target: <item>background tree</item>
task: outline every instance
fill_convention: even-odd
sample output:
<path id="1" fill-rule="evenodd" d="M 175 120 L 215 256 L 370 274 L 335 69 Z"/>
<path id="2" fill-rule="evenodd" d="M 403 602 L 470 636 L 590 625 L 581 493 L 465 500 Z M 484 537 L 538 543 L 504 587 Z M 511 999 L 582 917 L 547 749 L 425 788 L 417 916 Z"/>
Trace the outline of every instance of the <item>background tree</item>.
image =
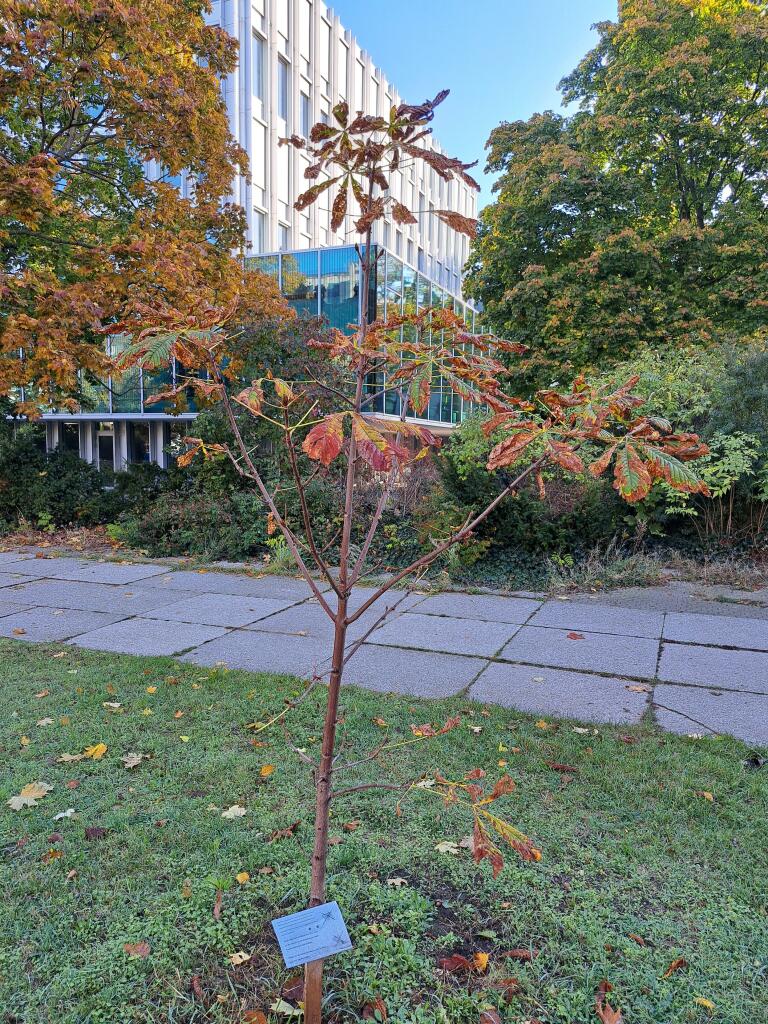
<path id="1" fill-rule="evenodd" d="M 353 335 L 338 331 L 314 344 L 329 365 L 343 370 L 341 387 L 316 378 L 333 407 L 323 411 L 304 379 L 290 381 L 265 374 L 242 388 L 227 356 L 235 307 L 207 309 L 191 317 L 184 309 L 139 307 L 123 326 L 138 338 L 123 361 L 152 368 L 175 354 L 186 366 L 194 361 L 208 365 L 209 380 L 189 379 L 168 394 L 190 386 L 223 405 L 232 432 L 229 441 L 212 445 L 194 437 L 179 461 L 186 464 L 199 452 L 207 458 L 225 458 L 254 485 L 264 501 L 274 531 L 279 531 L 319 605 L 333 623 L 334 637 L 328 672 L 319 671 L 306 692 L 322 679 L 328 682 L 320 758 L 316 761 L 294 747 L 312 771 L 315 789 L 315 833 L 311 867 L 310 906 L 325 903 L 330 804 L 371 788 L 406 792 L 418 783 L 347 782 L 354 767 L 384 758 L 387 744 L 345 760 L 336 748 L 337 717 L 345 666 L 374 629 L 393 612 L 405 595 L 392 593 L 396 585 L 426 570 L 441 555 L 468 539 L 489 514 L 531 477 L 542 483 L 541 468 L 551 461 L 571 472 L 601 475 L 613 464 L 616 489 L 628 501 L 638 501 L 658 479 L 688 493 L 704 490 L 687 463 L 707 451 L 694 435 L 675 435 L 667 421 L 638 416 L 631 381 L 615 389 L 594 389 L 580 378 L 569 393 L 540 391 L 535 403 L 507 399 L 500 384 L 504 369 L 496 353 L 520 354 L 521 345 L 466 333 L 463 320 L 447 309 L 424 309 L 381 320 L 368 318 L 368 285 L 379 253 L 372 245 L 372 227 L 389 213 L 400 224 L 412 221 L 415 214 L 389 193 L 389 174 L 407 161 L 425 160 L 442 179 L 467 178 L 467 165 L 430 149 L 424 142 L 436 107 L 447 93 L 423 104 L 393 107 L 388 118 L 350 113 L 345 102 L 334 107 L 332 123 L 314 125 L 309 144 L 297 137 L 285 141 L 309 150 L 308 179 L 313 183 L 295 204 L 302 210 L 331 189 L 333 226 L 341 224 L 351 204 L 356 204 L 362 284 L 361 318 Z M 439 443 L 429 430 L 409 418 L 425 413 L 434 376 L 441 376 L 468 400 L 487 405 L 494 412 L 485 429 L 502 433 L 488 458 L 488 469 L 500 471 L 500 488 L 481 509 L 368 594 L 354 601 L 354 590 L 368 570 L 368 557 L 385 509 L 413 465 Z M 487 809 L 489 804 L 515 789 L 512 780 L 504 775 L 488 795 L 482 791 L 483 770 L 473 769 L 459 782 L 437 778 L 436 794 L 469 810 L 473 819 L 475 860 L 489 859 L 495 874 L 502 868 L 501 844 L 505 843 L 526 860 L 541 856 L 527 837 Z M 286 520 L 238 423 L 238 406 L 279 428 L 302 512 L 298 529 Z M 305 494 L 314 478 L 340 464 L 343 474 L 338 492 L 340 534 L 323 535 L 310 513 Z M 378 474 L 379 498 L 365 525 L 362 545 L 352 547 L 356 487 L 362 472 Z M 323 961 L 306 966 L 303 1019 L 309 1024 L 321 1021 Z M 364 633 L 348 642 L 348 628 L 387 595 L 392 599 Z M 400 418 L 372 415 L 371 404 L 383 391 L 398 399 Z M 455 229 L 473 234 L 475 223 L 447 210 L 435 214 Z M 427 725 L 416 729 L 416 738 L 441 735 L 457 723 L 451 720 L 440 729 Z M 291 703 L 263 727 L 284 720 Z M 338 551 L 338 565 L 331 568 L 327 551 Z"/>
<path id="2" fill-rule="evenodd" d="M 237 65 L 237 43 L 219 27 L 205 25 L 206 0 L 158 0 L 154 2 L 95 0 L 0 0 L 0 395 L 16 394 L 19 386 L 27 389 L 23 411 L 35 416 L 41 406 L 73 406 L 78 401 L 78 370 L 99 374 L 106 369 L 102 329 L 114 320 L 129 296 L 153 302 L 168 301 L 186 309 L 193 301 L 225 302 L 248 287 L 256 309 L 261 298 L 274 304 L 277 289 L 251 274 L 246 285 L 233 251 L 243 246 L 243 214 L 227 200 L 235 172 L 245 169 L 245 157 L 231 137 L 219 81 Z M 183 170 L 195 184 L 192 197 L 184 200 L 170 180 Z M 148 160 L 161 170 L 149 181 L 143 174 Z"/>
<path id="3" fill-rule="evenodd" d="M 529 344 L 521 386 L 534 387 L 628 358 L 640 346 L 705 344 L 725 338 L 748 338 L 765 334 L 768 281 L 768 148 L 768 27 L 765 3 L 746 0 L 620 0 L 618 21 L 599 24 L 600 42 L 560 85 L 566 103 L 579 103 L 580 110 L 567 118 L 548 112 L 495 128 L 488 142 L 488 169 L 498 173 L 495 202 L 485 209 L 471 258 L 468 292 L 485 303 L 488 323 L 507 337 Z"/>

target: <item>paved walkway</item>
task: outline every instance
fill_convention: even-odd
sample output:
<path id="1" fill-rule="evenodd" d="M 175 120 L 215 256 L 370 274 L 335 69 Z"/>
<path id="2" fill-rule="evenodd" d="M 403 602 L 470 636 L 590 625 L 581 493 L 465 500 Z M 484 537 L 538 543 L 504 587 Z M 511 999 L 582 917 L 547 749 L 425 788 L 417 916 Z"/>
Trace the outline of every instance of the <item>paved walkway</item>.
<path id="1" fill-rule="evenodd" d="M 536 714 L 569 717 L 593 722 L 634 723 L 650 707 L 661 727 L 679 733 L 729 732 L 753 744 L 768 744 L 768 589 L 751 593 L 674 582 L 665 587 L 548 599 L 445 593 L 433 596 L 409 593 L 390 618 L 375 630 L 349 661 L 346 680 L 379 691 L 438 697 L 460 695 Z M 220 572 L 172 571 L 164 565 L 96 561 L 67 557 L 39 558 L 30 553 L 0 552 L 0 635 L 31 641 L 63 641 L 90 649 L 148 655 L 176 655 L 192 663 L 301 675 L 325 671 L 332 627 L 303 580 Z M 350 631 L 353 639 L 364 634 L 379 617 L 384 606 L 366 612 Z M 351 604 L 359 606 L 371 592 L 361 587 Z"/>

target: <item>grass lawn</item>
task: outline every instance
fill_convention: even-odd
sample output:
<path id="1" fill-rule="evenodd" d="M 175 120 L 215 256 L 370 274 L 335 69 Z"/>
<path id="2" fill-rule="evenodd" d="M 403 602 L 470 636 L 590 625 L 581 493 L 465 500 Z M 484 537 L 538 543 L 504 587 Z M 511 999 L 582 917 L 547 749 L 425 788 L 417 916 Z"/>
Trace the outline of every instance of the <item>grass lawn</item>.
<path id="1" fill-rule="evenodd" d="M 530 717 L 460 701 L 422 702 L 349 689 L 344 699 L 342 735 L 351 757 L 377 744 L 386 730 L 392 738 L 411 736 L 409 726 L 462 712 L 463 724 L 445 737 L 398 748 L 383 774 L 398 781 L 439 772 L 452 779 L 481 766 L 492 780 L 506 769 L 519 789 L 495 804 L 502 816 L 532 836 L 544 854 L 540 863 L 521 863 L 511 852 L 497 881 L 461 847 L 456 855 L 435 850 L 443 840 L 458 842 L 470 831 L 467 815 L 421 790 L 408 799 L 397 817 L 391 793 L 367 792 L 336 802 L 328 893 L 346 914 L 355 949 L 327 961 L 329 1021 L 352 1022 L 379 996 L 392 1022 L 478 1024 L 482 1007 L 497 1006 L 503 1022 L 594 1023 L 594 989 L 604 977 L 615 987 L 609 1000 L 623 1010 L 625 1024 L 704 1022 L 757 1024 L 768 1006 L 768 769 L 743 766 L 748 749 L 732 740 L 662 736 L 652 727 L 575 731 L 571 722 L 538 724 Z M 5 641 L 0 644 L 0 747 L 5 768 L 0 786 L 0 840 L 4 910 L 0 932 L 0 1021 L 4 1024 L 87 1024 L 237 1022 L 251 1009 L 268 1010 L 289 974 L 282 965 L 268 920 L 305 906 L 311 836 L 311 799 L 307 774 L 277 729 L 259 735 L 265 746 L 254 746 L 248 724 L 274 713 L 299 684 L 289 678 L 201 669 L 172 662 Z M 319 692 L 290 714 L 293 742 L 311 754 L 318 747 Z M 437 960 L 453 953 L 490 953 L 488 973 L 468 979 L 440 971 Z M 54 785 L 37 806 L 12 811 L 5 801 L 37 779 Z M 104 757 L 59 763 L 59 757 L 103 742 Z M 520 991 L 506 1003 L 493 980 L 516 976 Z M 500 956 L 513 947 L 534 952 L 528 964 Z M 546 765 L 549 760 L 574 766 L 571 782 Z M 120 759 L 130 751 L 150 755 L 130 770 Z M 380 770 L 367 764 L 349 783 L 374 779 Z M 148 943 L 147 957 L 127 955 L 125 944 Z M 224 819 L 221 812 L 238 803 L 248 809 L 243 817 Z M 666 978 L 667 967 L 679 957 L 688 962 Z M 229 961 L 235 951 L 251 955 L 238 967 Z M 292 835 L 272 837 L 298 821 Z M 273 1013 L 269 1021 L 299 1020 Z M 72 807 L 76 815 L 53 820 Z"/>

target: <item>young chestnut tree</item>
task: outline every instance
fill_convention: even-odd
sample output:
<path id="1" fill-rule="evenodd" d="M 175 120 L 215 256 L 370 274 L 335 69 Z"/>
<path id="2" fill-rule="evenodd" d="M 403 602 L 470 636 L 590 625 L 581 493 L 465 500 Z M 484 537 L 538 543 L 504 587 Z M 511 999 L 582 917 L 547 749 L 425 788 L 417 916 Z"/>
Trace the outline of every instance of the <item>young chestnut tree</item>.
<path id="1" fill-rule="evenodd" d="M 192 437 L 183 464 L 196 455 L 227 458 L 260 492 L 273 528 L 281 532 L 297 566 L 334 628 L 319 761 L 311 762 L 315 789 L 315 828 L 311 870 L 310 906 L 325 902 L 330 803 L 367 788 L 403 789 L 390 782 L 339 785 L 340 773 L 384 755 L 386 743 L 352 762 L 340 763 L 336 740 L 340 693 L 346 665 L 363 642 L 400 602 L 388 601 L 369 631 L 348 643 L 348 629 L 403 581 L 424 571 L 453 546 L 463 543 L 499 503 L 511 498 L 532 477 L 543 487 L 542 469 L 551 462 L 572 473 L 605 474 L 612 465 L 616 489 L 630 503 L 641 499 L 661 478 L 680 491 L 705 492 L 688 463 L 707 450 L 695 435 L 674 433 L 669 423 L 637 414 L 641 400 L 631 394 L 634 380 L 607 394 L 578 377 L 569 392 L 542 391 L 530 402 L 507 397 L 503 389 L 504 367 L 496 355 L 520 353 L 522 347 L 488 336 L 467 334 L 463 321 L 448 309 L 427 308 L 377 320 L 366 306 L 377 253 L 372 244 L 373 226 L 386 216 L 401 224 L 416 223 L 416 213 L 390 195 L 390 174 L 410 162 L 425 161 L 445 182 L 459 178 L 475 187 L 466 165 L 429 147 L 430 123 L 446 92 L 423 104 L 393 107 L 388 118 L 359 114 L 351 119 L 345 102 L 333 108 L 334 124 L 315 124 L 308 144 L 296 136 L 284 142 L 308 150 L 311 160 L 305 175 L 312 183 L 295 204 L 303 210 L 329 191 L 332 195 L 332 226 L 336 231 L 353 216 L 361 268 L 361 317 L 350 334 L 337 330 L 315 347 L 343 377 L 343 387 L 327 385 L 327 401 L 321 413 L 313 396 L 324 381 L 287 381 L 267 375 L 243 387 L 227 356 L 237 321 L 236 304 L 188 310 L 138 308 L 122 326 L 137 338 L 126 359 L 150 368 L 174 356 L 187 367 L 207 370 L 207 379 L 193 377 L 179 385 L 222 404 L 232 431 L 232 444 L 214 446 Z M 370 551 L 385 511 L 411 466 L 439 445 L 436 436 L 413 418 L 424 415 L 434 378 L 442 377 L 464 398 L 492 411 L 485 429 L 505 433 L 491 453 L 487 468 L 500 471 L 500 491 L 490 504 L 376 588 L 362 603 L 351 603 L 354 589 L 366 572 Z M 487 796 L 478 781 L 485 773 L 475 768 L 460 783 L 437 778 L 436 792 L 449 802 L 467 805 L 474 818 L 474 859 L 489 859 L 495 874 L 501 869 L 503 842 L 529 861 L 541 856 L 528 838 L 486 808 L 515 786 L 505 775 Z M 288 523 L 244 439 L 238 416 L 242 410 L 270 421 L 281 429 L 301 513 L 299 528 Z M 339 463 L 343 466 L 339 535 L 319 537 L 306 496 L 310 480 Z M 379 482 L 378 503 L 363 526 L 362 543 L 355 545 L 356 487 L 364 470 Z M 321 1021 L 323 961 L 306 965 L 304 1021 L 315 1024 Z M 387 417 L 370 411 L 378 396 L 391 393 L 399 396 L 399 417 Z M 474 234 L 474 222 L 452 211 L 440 210 L 434 213 L 454 230 Z M 450 720 L 441 728 L 413 726 L 414 738 L 441 735 L 458 723 Z M 330 549 L 338 552 L 337 567 L 328 563 Z"/>

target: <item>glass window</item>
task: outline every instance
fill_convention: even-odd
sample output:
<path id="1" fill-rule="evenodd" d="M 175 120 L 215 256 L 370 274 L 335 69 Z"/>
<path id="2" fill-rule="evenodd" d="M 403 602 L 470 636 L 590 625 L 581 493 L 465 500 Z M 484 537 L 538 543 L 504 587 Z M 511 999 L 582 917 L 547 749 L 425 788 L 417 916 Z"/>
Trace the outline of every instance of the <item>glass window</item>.
<path id="1" fill-rule="evenodd" d="M 245 264 L 246 269 L 255 270 L 273 277 L 277 279 L 279 275 L 279 261 L 277 256 L 263 256 L 259 257 L 246 257 Z"/>
<path id="2" fill-rule="evenodd" d="M 416 313 L 417 305 L 416 272 L 408 266 L 404 266 L 403 271 L 403 311 L 406 315 Z"/>
<path id="3" fill-rule="evenodd" d="M 148 463 L 150 460 L 150 436 L 148 423 L 134 422 L 127 423 L 128 433 L 128 461 L 131 463 Z"/>
<path id="4" fill-rule="evenodd" d="M 401 312 L 402 304 L 403 272 L 403 264 L 389 252 L 386 256 L 387 272 L 387 305 L 386 316 L 398 314 Z"/>
<path id="5" fill-rule="evenodd" d="M 254 210 L 253 227 L 253 249 L 258 253 L 264 252 L 267 247 L 266 240 L 266 215 L 263 211 Z"/>
<path id="6" fill-rule="evenodd" d="M 344 330 L 359 319 L 359 306 L 360 267 L 356 252 L 352 246 L 339 249 L 321 251 L 320 303 L 321 313 L 328 321 L 329 326 Z"/>
<path id="7" fill-rule="evenodd" d="M 111 422 L 99 422 L 97 432 L 97 450 L 98 464 L 99 468 L 114 469 L 114 424 Z"/>
<path id="8" fill-rule="evenodd" d="M 254 33 L 252 37 L 252 90 L 254 98 L 263 102 L 265 98 L 265 55 L 266 41 L 261 37 Z"/>
<path id="9" fill-rule="evenodd" d="M 65 451 L 79 454 L 80 449 L 79 438 L 79 424 L 74 422 L 60 424 L 60 447 Z"/>
<path id="10" fill-rule="evenodd" d="M 311 102 L 309 96 L 302 92 L 300 95 L 300 132 L 305 138 L 309 137 L 311 126 Z"/>
<path id="11" fill-rule="evenodd" d="M 277 113 L 279 118 L 286 121 L 288 120 L 289 99 L 289 71 L 288 64 L 282 59 L 278 61 L 277 102 Z"/>
<path id="12" fill-rule="evenodd" d="M 294 252 L 282 255 L 281 290 L 299 314 L 315 317 L 318 313 L 318 251 L 308 252 Z"/>
<path id="13" fill-rule="evenodd" d="M 278 227 L 278 247 L 280 251 L 285 252 L 290 249 L 290 229 L 287 225 L 279 224 Z"/>

